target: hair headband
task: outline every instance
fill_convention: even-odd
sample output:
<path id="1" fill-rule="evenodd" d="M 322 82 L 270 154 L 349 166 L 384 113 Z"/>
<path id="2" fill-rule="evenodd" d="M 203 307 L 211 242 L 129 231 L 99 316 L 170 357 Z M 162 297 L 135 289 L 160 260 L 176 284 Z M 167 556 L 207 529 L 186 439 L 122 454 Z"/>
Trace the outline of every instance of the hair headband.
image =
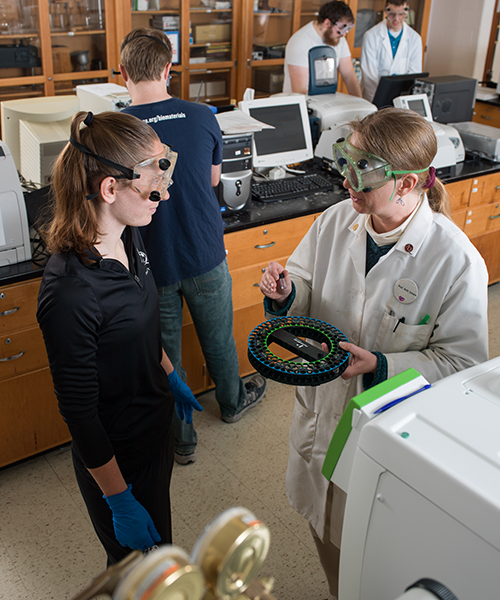
<path id="1" fill-rule="evenodd" d="M 158 38 L 154 36 L 146 34 L 141 34 L 133 37 L 126 41 L 122 49 L 123 50 L 130 42 L 139 38 L 147 38 L 152 39 L 162 44 L 169 53 L 171 52 L 171 48 L 169 48 L 165 42 Z"/>

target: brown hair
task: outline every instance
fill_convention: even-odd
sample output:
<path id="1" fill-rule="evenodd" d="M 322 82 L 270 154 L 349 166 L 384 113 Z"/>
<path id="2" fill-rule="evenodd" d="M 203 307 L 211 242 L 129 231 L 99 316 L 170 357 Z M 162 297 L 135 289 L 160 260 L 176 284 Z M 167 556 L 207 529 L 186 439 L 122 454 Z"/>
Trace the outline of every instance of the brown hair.
<path id="1" fill-rule="evenodd" d="M 354 23 L 354 17 L 351 9 L 346 3 L 338 0 L 335 0 L 322 5 L 319 11 L 317 18 L 318 23 L 323 23 L 327 18 L 333 24 L 342 19 Z"/>
<path id="2" fill-rule="evenodd" d="M 50 222 L 46 225 L 42 234 L 51 254 L 73 251 L 82 256 L 96 243 L 99 234 L 98 221 L 102 199 L 99 194 L 94 198 L 85 198 L 97 191 L 101 180 L 105 177 L 123 175 L 120 171 L 104 164 L 68 143 L 57 159 L 53 169 L 52 189 L 55 200 L 50 208 L 52 213 Z M 80 111 L 73 118 L 71 126 L 71 138 L 95 154 L 129 168 L 151 155 L 151 149 L 159 139 L 151 127 L 133 116 L 117 112 L 104 112 L 93 116 L 92 122 L 87 126 L 80 127 L 89 113 Z M 128 180 L 119 179 L 116 184 L 126 186 Z"/>
<path id="3" fill-rule="evenodd" d="M 386 0 L 385 7 L 386 8 L 387 8 L 389 4 L 396 6 L 400 6 L 409 5 L 409 4 L 408 0 Z"/>
<path id="4" fill-rule="evenodd" d="M 426 191 L 431 209 L 451 218 L 447 192 L 441 181 L 436 177 L 434 185 L 430 188 L 425 187 L 429 174 L 429 167 L 437 152 L 437 143 L 436 136 L 432 127 L 423 117 L 411 110 L 389 107 L 370 114 L 361 120 L 355 120 L 348 125 L 362 137 L 360 141 L 363 150 L 370 152 L 388 161 L 394 170 L 403 170 L 408 171 L 425 169 L 423 173 L 418 173 L 418 182 L 415 190 L 419 192 Z"/>
<path id="5" fill-rule="evenodd" d="M 160 81 L 162 73 L 167 65 L 172 62 L 172 50 L 170 41 L 165 33 L 157 29 L 137 28 L 128 33 L 121 42 L 120 49 L 120 62 L 125 68 L 132 82 L 136 84 L 141 81 Z"/>

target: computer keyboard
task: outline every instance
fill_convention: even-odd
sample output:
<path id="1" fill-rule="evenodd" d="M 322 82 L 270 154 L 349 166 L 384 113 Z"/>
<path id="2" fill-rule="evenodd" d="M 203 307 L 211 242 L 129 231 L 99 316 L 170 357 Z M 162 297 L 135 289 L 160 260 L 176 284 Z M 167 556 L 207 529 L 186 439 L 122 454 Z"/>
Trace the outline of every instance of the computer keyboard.
<path id="1" fill-rule="evenodd" d="M 252 183 L 252 194 L 253 200 L 264 202 L 270 202 L 297 197 L 309 195 L 314 193 L 333 190 L 333 184 L 324 177 L 316 173 L 311 174 L 299 175 L 282 179 L 259 182 Z"/>

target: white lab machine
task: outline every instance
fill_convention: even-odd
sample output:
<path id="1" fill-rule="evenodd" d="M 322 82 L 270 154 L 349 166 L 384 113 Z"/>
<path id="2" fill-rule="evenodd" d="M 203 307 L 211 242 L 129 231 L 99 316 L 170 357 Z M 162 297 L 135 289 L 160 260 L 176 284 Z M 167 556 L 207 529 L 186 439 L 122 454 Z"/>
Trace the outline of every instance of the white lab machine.
<path id="1" fill-rule="evenodd" d="M 26 207 L 18 175 L 12 155 L 8 147 L 4 142 L 0 141 L 0 266 L 8 266 L 31 259 L 31 249 Z"/>
<path id="2" fill-rule="evenodd" d="M 80 102 L 80 106 L 81 110 L 90 111 L 96 114 L 107 111 L 117 112 L 126 107 L 131 103 L 131 98 L 126 87 L 111 83 L 102 83 L 100 84 L 94 84 L 80 85 L 76 86 L 76 92 Z"/>
<path id="3" fill-rule="evenodd" d="M 338 135 L 338 129 L 347 123 L 357 118 L 361 119 L 370 114 L 377 111 L 377 107 L 365 99 L 337 92 L 334 94 L 327 94 L 308 96 L 307 101 L 308 108 L 319 121 L 320 136 L 314 152 L 315 156 L 326 160 L 333 163 L 333 153 L 332 146 L 337 141 Z"/>
<path id="4" fill-rule="evenodd" d="M 500 356 L 485 363 L 444 378 L 430 386 L 412 369 L 395 377 L 403 377 L 411 371 L 417 376 L 368 404 L 359 403 L 344 413 L 349 421 L 347 430 L 339 424 L 340 443 L 340 454 L 331 478 L 348 493 L 343 529 L 340 571 L 339 600 L 386 600 L 398 597 L 413 583 L 423 578 L 430 578 L 444 585 L 460 600 L 498 600 L 500 587 L 500 406 Z M 339 448 L 336 430 L 329 452 Z M 412 598 L 435 598 L 415 592 Z M 377 412 L 392 403 L 391 408 Z M 389 385 L 394 378 L 380 385 Z"/>
<path id="5" fill-rule="evenodd" d="M 338 92 L 334 94 L 323 94 L 307 96 L 307 105 L 313 116 L 317 117 L 319 120 L 320 131 L 333 130 L 357 118 L 361 118 L 373 112 L 377 112 L 377 107 L 365 99 Z"/>
<path id="6" fill-rule="evenodd" d="M 434 122 L 427 93 L 401 96 L 394 99 L 393 103 L 395 107 L 411 110 L 418 113 L 431 123 L 435 132 L 438 144 L 438 151 L 431 165 L 437 169 L 452 166 L 465 159 L 465 151 L 460 134 L 455 127 L 441 123 Z"/>

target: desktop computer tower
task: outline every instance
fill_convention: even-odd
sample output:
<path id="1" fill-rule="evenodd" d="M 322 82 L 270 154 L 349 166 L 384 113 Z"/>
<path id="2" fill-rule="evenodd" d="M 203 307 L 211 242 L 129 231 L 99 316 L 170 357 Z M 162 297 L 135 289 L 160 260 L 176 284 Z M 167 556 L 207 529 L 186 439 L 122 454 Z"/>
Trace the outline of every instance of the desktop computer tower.
<path id="1" fill-rule="evenodd" d="M 476 93 L 477 83 L 476 79 L 455 75 L 446 76 L 426 77 L 416 79 L 413 89 L 413 94 L 419 94 L 426 93 L 429 99 L 433 119 L 437 122 L 446 124 L 457 122 L 471 121 L 472 119 Z"/>
<path id="2" fill-rule="evenodd" d="M 219 185 L 215 188 L 222 214 L 227 216 L 232 213 L 246 210 L 250 207 L 251 199 L 252 169 L 252 134 L 235 134 L 233 135 L 223 135 L 223 158 L 221 168 L 221 176 Z"/>

